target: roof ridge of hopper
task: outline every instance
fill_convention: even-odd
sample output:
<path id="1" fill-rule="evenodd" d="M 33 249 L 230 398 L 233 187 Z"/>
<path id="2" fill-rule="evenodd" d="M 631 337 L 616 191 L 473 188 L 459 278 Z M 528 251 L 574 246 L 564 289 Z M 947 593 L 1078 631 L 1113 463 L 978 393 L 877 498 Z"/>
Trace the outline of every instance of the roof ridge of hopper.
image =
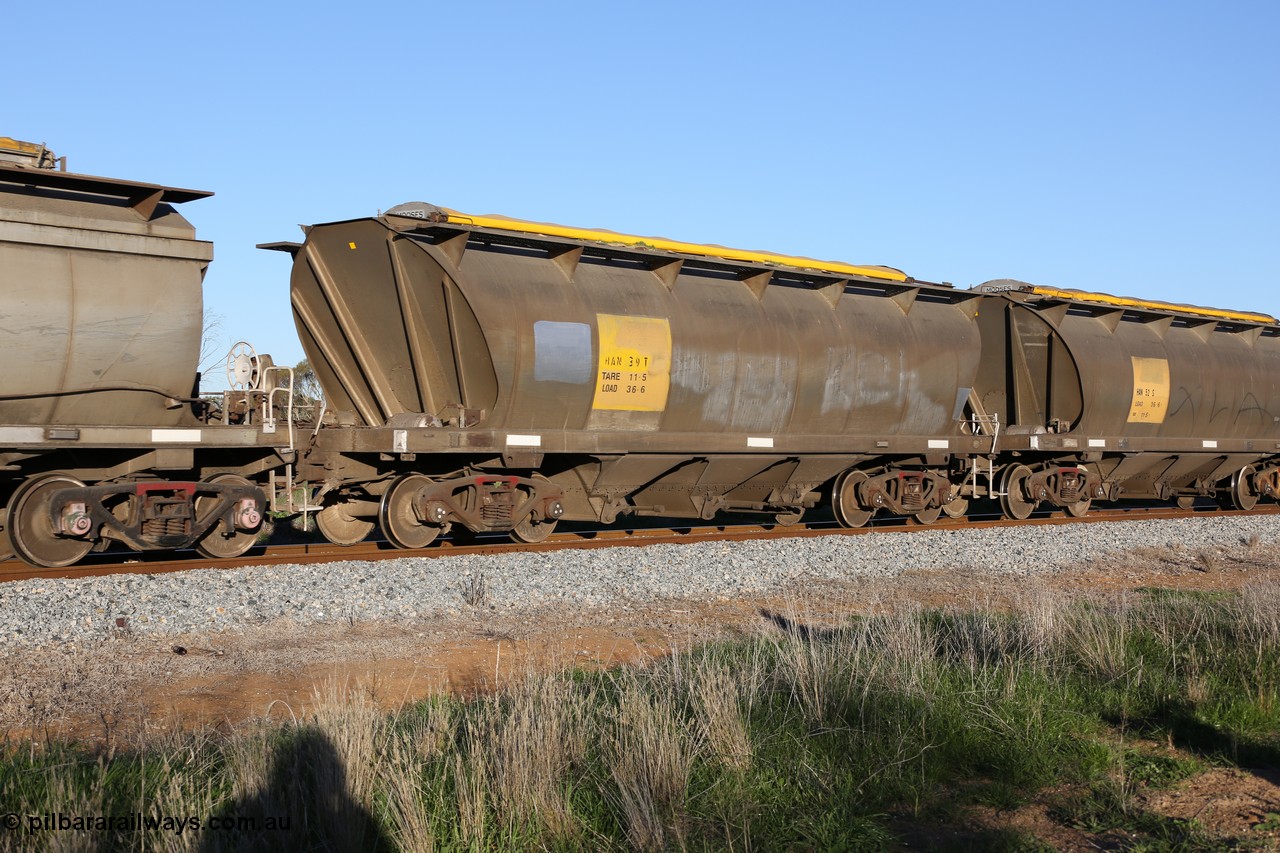
<path id="1" fill-rule="evenodd" d="M 1190 315 L 1229 321 L 1258 324 L 1277 325 L 1280 321 L 1268 314 L 1206 307 L 1188 304 L 1119 296 L 1100 292 L 1036 285 L 1012 279 L 998 279 L 985 282 L 973 289 L 988 293 L 1017 292 L 1050 300 L 1099 304 L 1121 309 Z"/>
<path id="2" fill-rule="evenodd" d="M 214 196 L 214 192 L 174 187 L 165 185 L 50 169 L 45 167 L 27 167 L 17 162 L 10 162 L 0 156 L 0 184 L 5 184 L 65 191 L 94 196 L 122 199 L 145 219 L 151 219 L 159 203 L 178 204 Z"/>
<path id="3" fill-rule="evenodd" d="M 387 210 L 385 214 L 426 220 L 431 222 L 500 230 L 646 249 L 744 262 L 768 264 L 897 282 L 906 282 L 911 279 L 902 271 L 891 267 L 876 265 L 858 265 L 769 252 L 738 249 L 718 245 L 686 242 L 660 237 L 631 235 L 605 229 L 583 228 L 519 219 L 497 214 L 471 214 L 424 203 L 405 203 Z"/>
<path id="4" fill-rule="evenodd" d="M 1105 304 L 1121 308 L 1130 308 L 1197 315 L 1211 318 L 1273 325 L 1278 323 L 1276 318 L 1263 313 L 1239 311 L 1231 309 L 1218 309 L 1193 305 L 1110 295 L 1105 293 L 1039 286 L 1033 286 L 1032 293 L 1039 296 Z"/>

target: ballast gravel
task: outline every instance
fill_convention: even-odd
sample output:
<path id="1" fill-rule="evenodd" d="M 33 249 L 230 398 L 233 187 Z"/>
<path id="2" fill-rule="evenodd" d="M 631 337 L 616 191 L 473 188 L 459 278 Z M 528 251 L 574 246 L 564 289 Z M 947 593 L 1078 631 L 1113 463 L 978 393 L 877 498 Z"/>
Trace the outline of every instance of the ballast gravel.
<path id="1" fill-rule="evenodd" d="M 135 635 L 165 636 L 196 632 L 244 632 L 266 622 L 285 619 L 297 624 L 350 623 L 384 620 L 414 622 L 465 612 L 477 605 L 476 587 L 484 586 L 478 606 L 510 614 L 552 606 L 586 610 L 671 598 L 720 599 L 744 597 L 802 585 L 807 580 L 851 581 L 889 577 L 908 570 L 960 569 L 989 574 L 1021 576 L 1061 571 L 1142 548 L 1217 552 L 1249 545 L 1273 549 L 1280 540 L 1280 516 L 1265 515 L 958 530 L 918 531 L 738 542 L 713 542 L 516 554 L 338 562 L 320 565 L 261 567 L 232 570 L 194 570 L 155 575 L 112 575 L 92 578 L 31 580 L 0 584 L 0 647 L 94 643 L 126 629 Z"/>

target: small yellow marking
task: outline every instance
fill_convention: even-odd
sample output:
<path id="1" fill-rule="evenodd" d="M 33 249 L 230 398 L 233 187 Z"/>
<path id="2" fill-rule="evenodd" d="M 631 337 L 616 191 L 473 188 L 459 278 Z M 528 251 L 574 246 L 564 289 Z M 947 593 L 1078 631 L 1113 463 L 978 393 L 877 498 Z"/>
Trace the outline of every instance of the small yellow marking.
<path id="1" fill-rule="evenodd" d="M 354 251 L 357 247 L 355 242 L 349 242 L 349 248 Z"/>
<path id="2" fill-rule="evenodd" d="M 1133 394 L 1127 422 L 1156 423 L 1164 423 L 1169 399 L 1170 379 L 1167 359 L 1155 358 L 1131 357 L 1133 372 Z"/>
<path id="3" fill-rule="evenodd" d="M 664 411 L 670 385 L 671 337 L 669 322 L 666 318 L 653 318 L 598 314 L 599 359 L 593 408 L 605 410 L 638 411 Z"/>

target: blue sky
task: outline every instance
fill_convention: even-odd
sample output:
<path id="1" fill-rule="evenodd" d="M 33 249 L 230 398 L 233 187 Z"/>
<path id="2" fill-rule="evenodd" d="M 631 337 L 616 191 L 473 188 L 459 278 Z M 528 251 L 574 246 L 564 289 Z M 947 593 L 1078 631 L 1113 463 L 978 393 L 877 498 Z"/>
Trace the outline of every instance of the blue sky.
<path id="1" fill-rule="evenodd" d="M 5 38 L 7 85 L 0 134 L 48 144 L 76 171 L 215 191 L 216 197 L 184 206 L 216 257 L 206 279 L 206 308 L 221 319 L 220 345 L 243 337 L 287 364 L 302 358 L 288 309 L 288 256 L 254 250 L 258 242 L 301 239 L 297 224 L 356 218 L 412 200 L 486 213 L 900 268 L 916 278 L 967 287 L 995 278 L 1280 314 L 1280 50 L 1280 3 L 1272 2 L 1001 3 L 383 3 L 59 4 L 48 22 L 15 27 Z"/>

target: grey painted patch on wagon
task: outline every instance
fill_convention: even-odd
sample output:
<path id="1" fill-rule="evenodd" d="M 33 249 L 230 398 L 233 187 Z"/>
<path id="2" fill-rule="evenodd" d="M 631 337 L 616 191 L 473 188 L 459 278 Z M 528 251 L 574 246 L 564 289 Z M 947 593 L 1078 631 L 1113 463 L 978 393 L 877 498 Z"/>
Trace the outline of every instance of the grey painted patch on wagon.
<path id="1" fill-rule="evenodd" d="M 583 385 L 593 378 L 595 365 L 592 356 L 592 333 L 589 324 L 543 320 L 534 322 L 535 363 L 534 379 L 538 381 L 556 381 Z"/>

